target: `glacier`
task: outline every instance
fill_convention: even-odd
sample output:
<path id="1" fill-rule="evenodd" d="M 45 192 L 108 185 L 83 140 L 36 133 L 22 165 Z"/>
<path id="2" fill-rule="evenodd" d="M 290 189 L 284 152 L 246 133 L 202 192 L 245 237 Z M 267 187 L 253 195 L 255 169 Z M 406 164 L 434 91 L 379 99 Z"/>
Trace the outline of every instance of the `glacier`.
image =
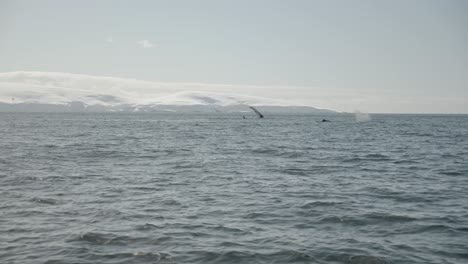
<path id="1" fill-rule="evenodd" d="M 267 112 L 294 112 L 317 113 L 332 113 L 332 110 L 320 109 L 285 100 L 231 93 L 235 86 L 220 84 L 151 82 L 131 79 L 56 72 L 39 72 L 17 71 L 0 73 L 0 111 L 39 112 L 59 111 L 72 112 L 128 111 L 133 112 L 249 112 L 248 106 L 255 106 Z M 218 92 L 219 90 L 228 92 Z"/>

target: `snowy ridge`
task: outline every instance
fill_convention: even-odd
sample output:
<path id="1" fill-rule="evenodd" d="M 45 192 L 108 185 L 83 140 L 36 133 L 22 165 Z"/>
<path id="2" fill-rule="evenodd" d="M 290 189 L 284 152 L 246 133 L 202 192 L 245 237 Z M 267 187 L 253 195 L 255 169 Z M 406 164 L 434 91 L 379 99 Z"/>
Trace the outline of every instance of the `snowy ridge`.
<path id="1" fill-rule="evenodd" d="M 276 107 L 282 112 L 294 109 L 300 109 L 315 112 L 329 111 L 306 106 L 302 106 L 289 101 L 254 96 L 250 96 L 218 91 L 228 91 L 236 86 L 225 85 L 194 83 L 170 83 L 150 82 L 131 79 L 108 77 L 101 77 L 77 74 L 50 72 L 9 72 L 0 74 L 0 111 L 49 111 L 70 111 L 186 111 L 244 111 L 248 105 L 259 106 L 268 106 L 271 111 Z"/>

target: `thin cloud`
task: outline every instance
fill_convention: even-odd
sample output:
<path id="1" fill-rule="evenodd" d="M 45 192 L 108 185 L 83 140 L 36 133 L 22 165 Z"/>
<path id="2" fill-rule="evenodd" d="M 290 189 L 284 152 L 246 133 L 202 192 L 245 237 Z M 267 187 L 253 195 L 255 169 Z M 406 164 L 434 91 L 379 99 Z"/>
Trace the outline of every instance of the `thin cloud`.
<path id="1" fill-rule="evenodd" d="M 104 39 L 106 40 L 105 41 L 109 43 L 113 43 L 114 41 L 112 37 L 108 37 Z"/>
<path id="2" fill-rule="evenodd" d="M 139 47 L 146 48 L 152 48 L 154 45 L 148 40 L 140 40 L 142 41 L 138 41 L 138 44 L 141 46 Z"/>

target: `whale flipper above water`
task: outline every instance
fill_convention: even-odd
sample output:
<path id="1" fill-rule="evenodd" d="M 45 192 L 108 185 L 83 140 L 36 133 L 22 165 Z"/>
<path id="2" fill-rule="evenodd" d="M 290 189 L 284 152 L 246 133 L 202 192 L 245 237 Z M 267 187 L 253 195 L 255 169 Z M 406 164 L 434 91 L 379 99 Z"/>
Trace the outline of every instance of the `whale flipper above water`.
<path id="1" fill-rule="evenodd" d="M 260 118 L 264 118 L 263 114 L 262 114 L 255 108 L 251 106 L 248 107 L 251 108 L 259 117 Z"/>

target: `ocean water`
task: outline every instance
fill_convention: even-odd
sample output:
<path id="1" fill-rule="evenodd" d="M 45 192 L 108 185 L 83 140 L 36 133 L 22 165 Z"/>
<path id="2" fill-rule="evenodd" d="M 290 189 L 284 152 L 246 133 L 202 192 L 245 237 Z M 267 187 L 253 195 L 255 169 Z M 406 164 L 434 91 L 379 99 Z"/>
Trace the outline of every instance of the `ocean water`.
<path id="1" fill-rule="evenodd" d="M 369 122 L 355 122 L 352 115 L 326 116 L 331 122 L 320 122 L 323 116 L 313 115 L 268 115 L 262 120 L 249 114 L 245 120 L 238 114 L 90 114 L 54 113 L 40 114 L 0 113 L 0 263 L 297 263 L 468 263 L 468 116 L 394 115 L 373 115 Z"/>

